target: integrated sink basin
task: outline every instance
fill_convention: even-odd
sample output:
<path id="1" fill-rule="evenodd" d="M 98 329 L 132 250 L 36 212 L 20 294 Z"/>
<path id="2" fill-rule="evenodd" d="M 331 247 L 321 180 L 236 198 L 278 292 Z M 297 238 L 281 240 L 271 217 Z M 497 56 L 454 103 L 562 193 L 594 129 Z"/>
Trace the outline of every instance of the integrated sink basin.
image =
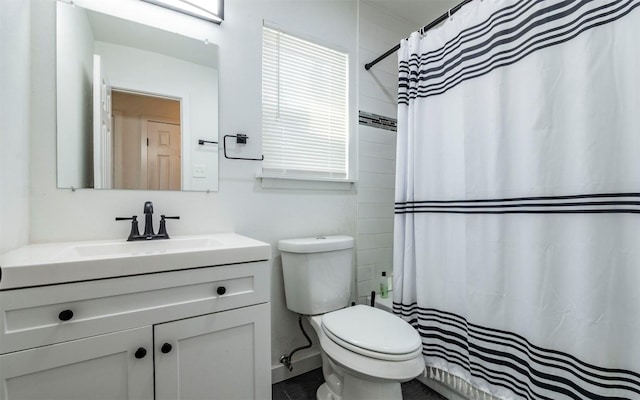
<path id="1" fill-rule="evenodd" d="M 237 234 L 213 234 L 192 236 L 176 236 L 171 239 L 127 242 L 123 240 L 41 244 L 29 245 L 4 254 L 0 256 L 0 290 L 51 284 L 134 275 L 202 267 L 266 260 L 270 258 L 271 252 L 268 244 Z"/>
<path id="2" fill-rule="evenodd" d="M 170 252 L 183 252 L 208 250 L 225 246 L 221 242 L 209 237 L 180 237 L 168 240 L 154 240 L 127 242 L 106 242 L 86 244 L 74 244 L 70 245 L 55 258 L 60 259 L 69 259 L 74 257 L 87 258 L 121 257 L 157 254 L 162 254 Z"/>

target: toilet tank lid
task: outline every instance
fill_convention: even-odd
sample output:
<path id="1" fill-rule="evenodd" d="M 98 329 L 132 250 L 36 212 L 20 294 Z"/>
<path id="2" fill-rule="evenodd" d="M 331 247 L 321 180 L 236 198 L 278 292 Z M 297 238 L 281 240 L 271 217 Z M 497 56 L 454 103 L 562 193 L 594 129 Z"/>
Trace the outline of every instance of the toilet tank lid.
<path id="1" fill-rule="evenodd" d="M 336 235 L 334 236 L 320 236 L 316 237 L 281 240 L 278 243 L 278 249 L 284 252 L 299 253 L 311 253 L 333 251 L 354 248 L 354 238 L 346 235 Z"/>

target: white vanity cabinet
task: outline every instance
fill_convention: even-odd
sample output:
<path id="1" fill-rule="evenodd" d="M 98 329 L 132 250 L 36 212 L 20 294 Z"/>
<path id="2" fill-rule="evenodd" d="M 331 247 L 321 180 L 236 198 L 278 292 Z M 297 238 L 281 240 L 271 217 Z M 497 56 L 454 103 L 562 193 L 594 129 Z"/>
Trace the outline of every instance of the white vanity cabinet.
<path id="1" fill-rule="evenodd" d="M 257 241 L 264 247 L 254 261 L 243 260 L 235 264 L 190 267 L 131 275 L 33 286 L 16 287 L 6 280 L 0 294 L 0 400 L 35 399 L 85 400 L 148 399 L 202 399 L 239 400 L 271 398 L 270 349 L 270 289 L 269 246 Z"/>
<path id="2" fill-rule="evenodd" d="M 269 399 L 271 395 L 270 373 L 266 373 L 264 368 L 269 362 L 269 334 L 269 304 L 253 306 L 195 317 L 177 321 L 82 339 L 0 355 L 0 368 L 3 386 L 0 399 L 13 400 L 57 399 L 61 400 L 154 399 L 154 380 L 156 399 L 205 399 L 209 400 L 246 399 Z"/>

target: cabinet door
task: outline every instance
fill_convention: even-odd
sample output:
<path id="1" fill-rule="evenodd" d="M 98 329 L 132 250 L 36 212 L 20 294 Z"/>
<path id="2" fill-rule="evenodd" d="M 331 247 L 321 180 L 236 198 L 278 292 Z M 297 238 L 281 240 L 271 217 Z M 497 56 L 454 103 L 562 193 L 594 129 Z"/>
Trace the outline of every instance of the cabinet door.
<path id="1" fill-rule="evenodd" d="M 21 351 L 0 355 L 0 375 L 1 379 L 0 400 L 27 399 L 32 400 L 42 399 L 57 400 L 153 399 L 153 373 L 152 328 L 149 326 L 140 328 Z M 141 347 L 148 353 L 141 358 L 143 351 L 137 352 Z"/>
<path id="2" fill-rule="evenodd" d="M 270 308 L 268 303 L 259 305 L 206 315 L 154 326 L 156 389 L 157 400 L 172 399 L 197 399 L 228 400 L 271 399 L 270 344 Z"/>

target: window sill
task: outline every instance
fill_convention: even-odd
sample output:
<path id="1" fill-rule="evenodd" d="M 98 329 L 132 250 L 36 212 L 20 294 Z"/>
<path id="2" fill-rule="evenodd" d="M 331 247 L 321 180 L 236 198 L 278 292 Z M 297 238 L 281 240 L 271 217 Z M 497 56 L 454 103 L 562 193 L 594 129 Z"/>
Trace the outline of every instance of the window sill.
<path id="1" fill-rule="evenodd" d="M 283 189 L 306 190 L 329 190 L 346 191 L 351 190 L 356 181 L 352 179 L 325 178 L 317 177 L 300 177 L 276 175 L 259 174 L 255 177 L 261 181 L 261 187 L 264 189 Z"/>

